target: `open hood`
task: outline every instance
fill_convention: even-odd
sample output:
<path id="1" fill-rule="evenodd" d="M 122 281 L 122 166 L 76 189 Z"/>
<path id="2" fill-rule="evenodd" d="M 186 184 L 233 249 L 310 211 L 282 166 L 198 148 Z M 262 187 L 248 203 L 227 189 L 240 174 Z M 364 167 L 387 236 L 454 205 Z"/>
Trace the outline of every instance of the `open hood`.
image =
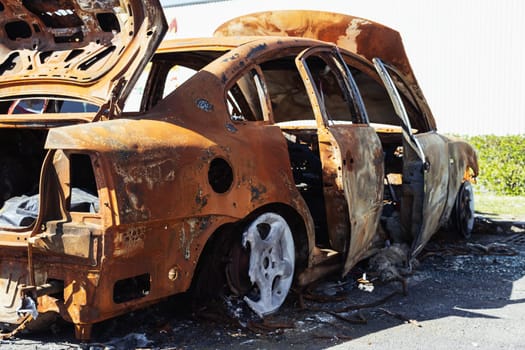
<path id="1" fill-rule="evenodd" d="M 394 64 L 408 79 L 415 81 L 400 35 L 397 31 L 373 21 L 349 15 L 329 12 L 304 10 L 284 10 L 263 12 L 246 15 L 229 20 L 218 27 L 214 32 L 214 36 L 289 36 L 310 38 L 333 43 L 365 59 L 371 63 L 374 57 L 379 57 L 384 61 Z"/>
<path id="2" fill-rule="evenodd" d="M 106 0 L 102 1 L 82 0 L 0 0 L 0 99 L 14 99 L 22 97 L 53 97 L 79 99 L 101 106 L 109 100 L 121 107 L 133 84 L 161 41 L 167 27 L 162 8 L 158 0 Z"/>

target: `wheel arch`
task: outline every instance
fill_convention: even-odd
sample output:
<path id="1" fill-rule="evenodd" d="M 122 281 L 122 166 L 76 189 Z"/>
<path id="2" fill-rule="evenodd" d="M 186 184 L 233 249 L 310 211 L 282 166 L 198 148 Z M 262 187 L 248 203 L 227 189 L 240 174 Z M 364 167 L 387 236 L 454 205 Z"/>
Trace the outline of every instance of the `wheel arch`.
<path id="1" fill-rule="evenodd" d="M 245 217 L 235 222 L 225 223 L 218 227 L 209 237 L 198 259 L 189 290 L 190 294 L 197 300 L 206 300 L 217 295 L 217 291 L 220 290 L 226 281 L 225 270 L 229 253 L 229 249 L 235 244 L 241 244 L 243 230 L 256 218 L 262 214 L 268 212 L 273 212 L 283 217 L 290 227 L 294 239 L 295 251 L 295 265 L 294 280 L 309 264 L 309 259 L 315 240 L 308 229 L 308 221 L 296 209 L 289 205 L 281 203 L 271 203 L 260 207 L 253 211 Z"/>

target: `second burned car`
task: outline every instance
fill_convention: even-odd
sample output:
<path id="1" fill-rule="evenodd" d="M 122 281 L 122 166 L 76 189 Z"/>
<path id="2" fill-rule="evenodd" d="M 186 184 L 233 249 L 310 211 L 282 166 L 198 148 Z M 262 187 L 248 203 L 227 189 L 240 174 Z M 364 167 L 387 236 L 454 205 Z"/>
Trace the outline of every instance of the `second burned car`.
<path id="1" fill-rule="evenodd" d="M 165 41 L 144 71 L 142 80 L 124 104 L 105 104 L 95 113 L 98 121 L 75 122 L 74 113 L 56 112 L 53 120 L 62 118 L 68 126 L 52 128 L 39 127 L 47 156 L 34 160 L 43 171 L 39 181 L 28 185 L 39 189 L 37 213 L 0 234 L 2 257 L 1 282 L 6 285 L 17 283 L 17 288 L 8 288 L 2 299 L 14 311 L 18 294 L 35 301 L 38 313 L 55 313 L 76 324 L 78 337 L 88 339 L 92 324 L 190 289 L 202 293 L 219 289 L 238 295 L 261 317 L 279 309 L 294 282 L 303 286 L 330 272 L 345 275 L 367 253 L 383 218 L 398 227 L 388 232 L 393 240 L 410 242 L 413 257 L 442 225 L 450 224 L 468 237 L 473 224 L 473 200 L 470 182 L 478 173 L 475 151 L 466 143 L 437 134 L 434 119 L 411 70 L 398 33 L 379 24 L 352 16 L 310 11 L 281 11 L 255 14 L 232 20 L 219 28 L 213 38 Z M 56 96 L 41 91 L 24 98 L 48 100 Z M 1 117 L 12 122 L 11 107 Z M 21 130 L 33 128 L 32 123 L 20 124 Z M 19 196 L 27 194 L 25 188 L 12 192 Z"/>

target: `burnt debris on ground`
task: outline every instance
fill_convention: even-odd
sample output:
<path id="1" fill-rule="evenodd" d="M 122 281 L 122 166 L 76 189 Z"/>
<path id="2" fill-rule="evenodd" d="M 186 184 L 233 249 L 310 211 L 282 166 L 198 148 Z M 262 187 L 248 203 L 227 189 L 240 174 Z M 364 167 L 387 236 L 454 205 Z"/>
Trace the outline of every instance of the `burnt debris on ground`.
<path id="1" fill-rule="evenodd" d="M 424 321 L 453 312 L 442 305 L 431 305 L 433 301 L 421 295 L 427 293 L 429 298 L 441 288 L 445 289 L 444 298 L 448 293 L 461 295 L 462 282 L 475 290 L 484 279 L 480 274 L 493 274 L 505 280 L 512 280 L 525 275 L 521 258 L 525 249 L 525 227 L 523 223 L 503 222 L 477 217 L 474 234 L 470 240 L 452 238 L 448 235 L 437 235 L 418 257 L 420 265 L 414 269 L 407 269 L 406 248 L 398 245 L 387 246 L 366 261 L 359 263 L 344 280 L 333 276 L 291 293 L 280 312 L 261 319 L 248 309 L 242 300 L 230 297 L 194 307 L 185 295 L 170 299 L 160 304 L 103 322 L 94 328 L 95 341 L 83 345 L 71 338 L 71 325 L 62 323 L 54 324 L 52 328 L 43 332 L 28 334 L 22 331 L 13 338 L 0 341 L 0 346 L 8 346 L 22 350 L 34 348 L 38 344 L 41 349 L 57 350 L 62 349 L 125 349 L 130 347 L 175 349 L 184 348 L 226 348 L 232 346 L 286 348 L 291 345 L 297 348 L 307 349 L 331 346 L 389 327 L 405 323 L 417 327 L 424 327 Z M 452 273 L 462 276 L 456 283 L 448 280 Z M 504 304 L 505 292 L 497 298 Z M 429 316 L 426 311 L 435 308 Z"/>

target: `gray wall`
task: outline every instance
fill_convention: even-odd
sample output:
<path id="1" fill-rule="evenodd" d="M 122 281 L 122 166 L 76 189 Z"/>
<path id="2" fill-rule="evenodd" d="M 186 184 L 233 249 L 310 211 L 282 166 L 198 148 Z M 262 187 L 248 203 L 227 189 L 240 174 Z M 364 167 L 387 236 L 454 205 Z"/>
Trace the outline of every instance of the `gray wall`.
<path id="1" fill-rule="evenodd" d="M 480 134 L 525 134 L 525 10 L 525 1 L 521 0 L 398 0 L 364 0 L 360 2 L 341 0 L 311 1 L 274 1 L 232 0 L 187 6 L 166 8 L 167 21 L 177 18 L 177 33 L 167 34 L 171 37 L 209 36 L 218 25 L 229 18 L 252 12 L 276 9 L 291 9 L 295 8 L 314 9 L 346 13 L 370 19 L 387 25 L 399 31 L 403 37 L 406 49 L 419 82 L 432 109 L 440 132 L 475 135 Z"/>

